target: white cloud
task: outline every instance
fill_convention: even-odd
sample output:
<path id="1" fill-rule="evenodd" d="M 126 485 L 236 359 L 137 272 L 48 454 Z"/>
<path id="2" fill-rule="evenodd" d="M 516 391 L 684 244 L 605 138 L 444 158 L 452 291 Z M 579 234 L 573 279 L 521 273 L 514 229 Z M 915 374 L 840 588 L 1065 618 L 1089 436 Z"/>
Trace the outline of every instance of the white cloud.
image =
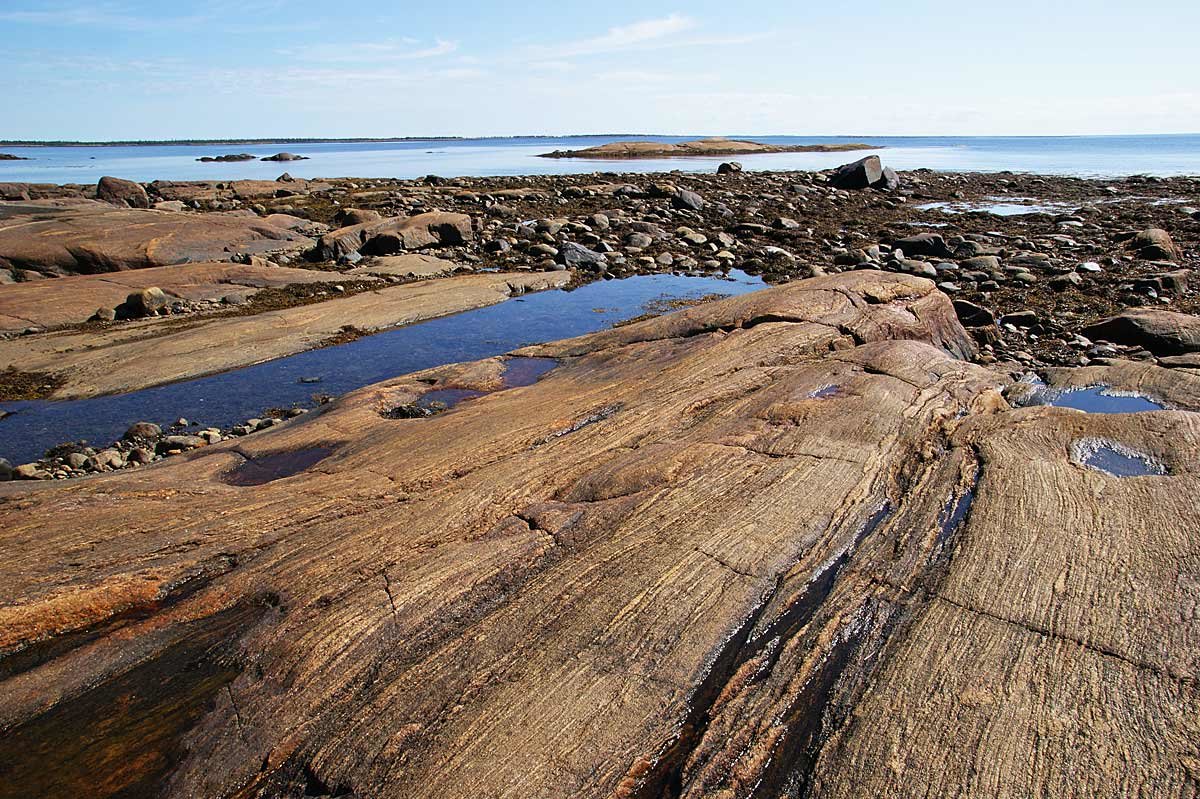
<path id="1" fill-rule="evenodd" d="M 459 46 L 457 42 L 439 39 L 421 48 L 419 41 L 406 37 L 399 39 L 389 39 L 372 42 L 355 42 L 340 44 L 323 44 L 305 48 L 291 48 L 276 51 L 281 55 L 291 58 L 301 58 L 308 62 L 343 63 L 376 63 L 414 60 L 438 57 L 455 53 Z"/>
<path id="2" fill-rule="evenodd" d="M 696 27 L 696 22 L 691 18 L 676 13 L 666 17 L 636 22 L 626 25 L 611 28 L 602 35 L 551 46 L 537 46 L 529 49 L 529 54 L 541 60 L 548 60 L 636 49 L 648 44 L 658 43 Z"/>

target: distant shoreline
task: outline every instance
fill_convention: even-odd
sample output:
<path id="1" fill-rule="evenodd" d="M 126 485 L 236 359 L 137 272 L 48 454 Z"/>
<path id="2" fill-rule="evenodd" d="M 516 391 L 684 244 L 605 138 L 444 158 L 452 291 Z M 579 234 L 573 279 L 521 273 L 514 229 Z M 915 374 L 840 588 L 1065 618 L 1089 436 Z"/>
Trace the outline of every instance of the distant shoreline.
<path id="1" fill-rule="evenodd" d="M 418 136 L 396 137 L 348 137 L 233 138 L 199 139 L 88 141 L 77 140 L 0 140 L 0 147 L 85 147 L 94 148 L 113 147 L 210 146 L 307 144 L 439 142 L 535 140 L 569 140 L 602 138 L 625 139 L 637 138 L 656 139 L 672 138 L 683 139 L 688 136 L 679 134 L 633 133 L 586 133 L 559 135 L 544 134 L 499 136 Z M 860 141 L 864 139 L 911 140 L 934 139 L 999 140 L 1039 139 L 1044 140 L 1154 138 L 1184 138 L 1200 135 L 1200 131 L 1194 133 L 1112 133 L 1090 134 L 1021 134 L 973 135 L 963 136 L 951 134 L 927 135 L 856 135 L 760 134 L 756 138 L 819 139 Z M 754 139 L 756 135 L 740 136 L 736 137 Z"/>
<path id="2" fill-rule="evenodd" d="M 149 146 L 215 146 L 295 144 L 329 144 L 480 141 L 494 140 L 507 141 L 519 139 L 540 140 L 568 140 L 602 138 L 686 138 L 674 134 L 619 133 L 587 133 L 589 134 L 488 136 L 423 136 L 401 137 L 307 138 L 240 138 L 218 139 L 132 140 L 103 141 L 35 140 L 0 140 L 0 147 L 88 147 Z M 789 136 L 786 138 L 809 138 L 850 139 L 856 137 L 846 136 Z"/>

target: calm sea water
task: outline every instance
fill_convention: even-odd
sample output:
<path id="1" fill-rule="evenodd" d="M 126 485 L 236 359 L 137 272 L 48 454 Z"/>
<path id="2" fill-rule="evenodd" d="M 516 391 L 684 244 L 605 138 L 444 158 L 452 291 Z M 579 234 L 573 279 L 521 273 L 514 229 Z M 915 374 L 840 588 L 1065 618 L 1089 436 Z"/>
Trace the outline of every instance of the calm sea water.
<path id="1" fill-rule="evenodd" d="M 91 183 L 106 174 L 135 180 L 272 179 L 284 171 L 298 177 L 387 177 L 407 179 L 426 175 L 467 176 L 582 173 L 598 171 L 656 172 L 673 170 L 712 171 L 724 158 L 709 158 L 607 161 L 542 159 L 536 155 L 558 149 L 575 149 L 621 140 L 682 141 L 693 137 L 599 136 L 592 137 L 484 139 L 379 143 L 346 143 L 68 147 L 0 147 L 0 151 L 34 159 L 29 161 L 0 161 L 0 182 Z M 1020 137 L 745 137 L 774 144 L 807 144 L 854 140 L 879 145 L 886 163 L 900 169 L 928 168 L 945 171 L 1009 171 L 1100 177 L 1146 174 L 1163 176 L 1200 175 L 1200 135 Z M 740 160 L 751 170 L 805 170 L 831 168 L 866 153 L 796 153 L 742 156 Z M 246 152 L 261 157 L 282 151 L 308 156 L 311 160 L 287 163 L 253 161 L 230 163 L 198 163 L 197 157 Z"/>

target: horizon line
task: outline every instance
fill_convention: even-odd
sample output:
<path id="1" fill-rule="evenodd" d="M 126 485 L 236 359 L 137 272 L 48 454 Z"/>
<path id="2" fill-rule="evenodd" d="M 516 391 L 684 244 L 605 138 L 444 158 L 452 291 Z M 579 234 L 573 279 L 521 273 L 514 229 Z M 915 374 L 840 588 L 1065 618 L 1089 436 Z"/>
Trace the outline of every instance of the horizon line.
<path id="1" fill-rule="evenodd" d="M 475 136 L 451 135 L 369 137 L 255 137 L 147 139 L 75 140 L 67 139 L 0 139 L 0 147 L 89 146 L 189 146 L 287 144 L 362 143 L 378 143 L 536 139 L 633 138 L 638 137 L 661 138 L 718 138 L 741 139 L 769 138 L 876 139 L 1044 139 L 1148 137 L 1183 137 L 1200 135 L 1196 132 L 1153 133 L 1010 134 L 765 134 L 729 134 L 715 135 L 664 133 L 594 133 L 483 135 Z"/>

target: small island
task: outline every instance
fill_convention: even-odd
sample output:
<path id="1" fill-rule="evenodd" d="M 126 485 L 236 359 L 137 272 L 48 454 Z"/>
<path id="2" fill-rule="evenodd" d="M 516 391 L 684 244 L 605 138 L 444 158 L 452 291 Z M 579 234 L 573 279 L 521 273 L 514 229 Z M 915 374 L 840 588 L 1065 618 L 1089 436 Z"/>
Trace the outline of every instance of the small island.
<path id="1" fill-rule="evenodd" d="M 255 160 L 256 156 L 246 153 L 239 154 L 227 154 L 214 157 L 210 156 L 205 156 L 195 160 L 206 163 L 221 162 L 237 162 Z"/>
<path id="2" fill-rule="evenodd" d="M 594 147 L 576 150 L 559 150 L 539 155 L 545 158 L 632 159 L 671 157 L 723 156 L 768 153 L 822 152 L 840 152 L 861 150 L 882 149 L 877 146 L 863 143 L 845 143 L 802 145 L 773 145 L 752 141 L 715 137 L 677 143 L 668 143 L 648 141 L 614 142 Z"/>
<path id="3" fill-rule="evenodd" d="M 308 157 L 286 152 L 282 152 L 271 156 L 261 158 L 260 161 L 273 162 L 285 162 L 305 160 L 309 160 Z"/>
<path id="4" fill-rule="evenodd" d="M 5 153 L 0 153 L 0 161 L 9 161 L 32 160 L 28 158 Z"/>

